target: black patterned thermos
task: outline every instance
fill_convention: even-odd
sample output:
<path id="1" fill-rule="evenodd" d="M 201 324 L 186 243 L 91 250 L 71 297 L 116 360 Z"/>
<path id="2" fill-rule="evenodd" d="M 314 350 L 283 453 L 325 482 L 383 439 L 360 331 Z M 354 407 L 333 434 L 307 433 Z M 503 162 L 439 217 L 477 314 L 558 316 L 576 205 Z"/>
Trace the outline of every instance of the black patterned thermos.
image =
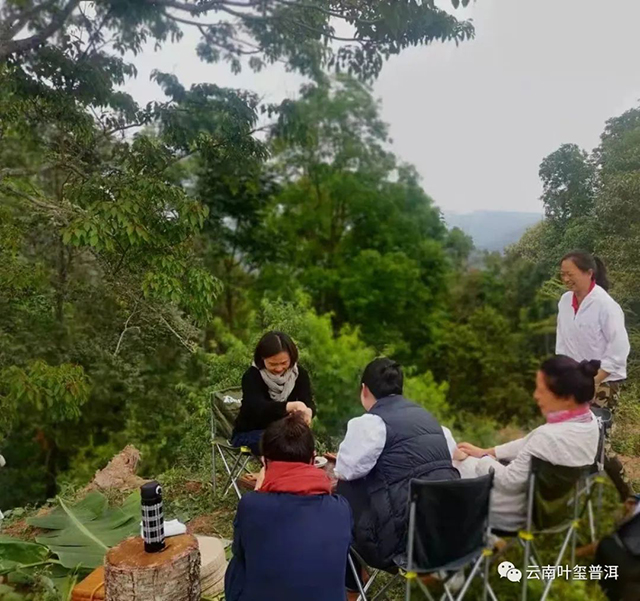
<path id="1" fill-rule="evenodd" d="M 162 551 L 165 547 L 164 522 L 162 496 L 162 488 L 158 482 L 152 481 L 141 486 L 141 499 L 142 515 L 143 535 L 145 552 L 152 553 Z"/>

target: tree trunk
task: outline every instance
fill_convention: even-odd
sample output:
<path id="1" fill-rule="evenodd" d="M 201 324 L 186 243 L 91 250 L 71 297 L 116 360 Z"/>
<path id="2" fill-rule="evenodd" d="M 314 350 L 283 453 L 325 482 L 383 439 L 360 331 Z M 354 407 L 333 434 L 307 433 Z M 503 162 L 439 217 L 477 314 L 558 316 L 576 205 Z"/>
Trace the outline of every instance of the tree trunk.
<path id="1" fill-rule="evenodd" d="M 197 541 L 191 534 L 167 538 L 165 550 L 159 553 L 145 553 L 143 540 L 139 537 L 128 539 L 108 552 L 105 561 L 105 601 L 200 601 L 200 554 Z"/>

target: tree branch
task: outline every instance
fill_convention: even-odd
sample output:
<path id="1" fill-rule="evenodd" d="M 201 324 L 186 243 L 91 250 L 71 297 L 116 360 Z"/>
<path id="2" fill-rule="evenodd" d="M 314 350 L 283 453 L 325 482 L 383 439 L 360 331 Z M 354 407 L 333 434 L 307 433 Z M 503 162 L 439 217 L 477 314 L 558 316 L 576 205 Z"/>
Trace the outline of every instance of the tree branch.
<path id="1" fill-rule="evenodd" d="M 91 49 L 94 45 L 101 33 L 102 29 L 111 15 L 113 9 L 109 9 L 106 13 L 98 26 L 91 34 L 85 49 L 81 56 L 79 60 L 81 61 L 85 59 Z"/>
<path id="2" fill-rule="evenodd" d="M 0 183 L 0 191 L 23 200 L 26 200 L 38 208 L 44 210 L 54 213 L 59 216 L 65 212 L 57 205 L 48 203 L 22 191 L 9 184 L 4 183 Z"/>
<path id="3" fill-rule="evenodd" d="M 71 14 L 78 6 L 81 0 L 69 0 L 65 7 L 56 14 L 51 20 L 49 24 L 38 33 L 30 37 L 17 40 L 11 40 L 0 43 L 0 61 L 4 60 L 12 54 L 26 52 L 38 46 L 56 33 L 60 29 Z"/>
<path id="4" fill-rule="evenodd" d="M 298 2 L 291 0 L 273 0 L 276 3 L 294 8 L 298 8 L 312 10 L 316 11 L 331 17 L 342 19 L 351 23 L 356 23 L 366 25 L 374 25 L 383 21 L 382 19 L 372 20 L 361 19 L 354 17 L 350 17 L 342 13 L 311 4 L 307 4 L 303 2 Z"/>
<path id="5" fill-rule="evenodd" d="M 139 127 L 143 127 L 149 123 L 147 119 L 146 121 L 132 123 L 127 125 L 123 126 L 116 127 L 108 130 L 104 130 L 103 135 L 106 137 L 110 136 L 115 133 L 119 133 L 131 129 Z"/>
<path id="6" fill-rule="evenodd" d="M 199 4 L 191 4 L 175 0 L 150 0 L 151 3 L 157 6 L 162 6 L 179 10 L 186 12 L 192 15 L 196 15 L 205 13 L 213 9 L 221 9 L 224 5 L 245 8 L 251 8 L 264 5 L 264 0 L 254 0 L 247 2 L 241 2 L 230 0 L 212 0 Z"/>
<path id="7" fill-rule="evenodd" d="M 15 17 L 12 17 L 4 23 L 0 25 L 0 31 L 4 33 L 0 38 L 10 39 L 20 31 L 26 24 L 29 20 L 42 11 L 55 4 L 56 0 L 49 0 L 41 4 L 34 6 L 30 9 L 22 13 L 18 12 Z M 13 19 L 17 19 L 12 23 Z"/>
<path id="8" fill-rule="evenodd" d="M 26 176 L 33 175 L 33 172 L 29 170 L 21 168 L 4 168 L 0 170 L 0 181 L 5 177 L 12 176 L 14 177 L 19 176 Z"/>
<path id="9" fill-rule="evenodd" d="M 122 341 L 127 331 L 131 329 L 138 329 L 136 325 L 134 328 L 129 328 L 129 324 L 132 318 L 137 311 L 137 302 L 135 303 L 133 312 L 129 316 L 124 324 L 124 328 L 120 335 L 116 348 L 113 355 L 115 358 L 119 353 Z"/>
<path id="10" fill-rule="evenodd" d="M 192 342 L 187 341 L 181 336 L 175 330 L 164 317 L 160 313 L 156 313 L 160 319 L 172 333 L 190 353 L 195 353 L 197 346 Z"/>
<path id="11" fill-rule="evenodd" d="M 216 27 L 221 23 L 202 23 L 181 18 L 166 12 L 164 12 L 166 17 L 178 23 L 197 27 L 207 42 L 231 52 L 236 52 L 243 55 L 249 55 L 261 53 L 263 51 L 258 46 L 249 42 L 232 37 L 227 38 L 238 44 L 243 44 L 252 48 L 252 51 L 245 50 L 241 48 L 234 48 L 224 44 L 214 41 L 209 32 L 205 29 L 208 27 Z"/>

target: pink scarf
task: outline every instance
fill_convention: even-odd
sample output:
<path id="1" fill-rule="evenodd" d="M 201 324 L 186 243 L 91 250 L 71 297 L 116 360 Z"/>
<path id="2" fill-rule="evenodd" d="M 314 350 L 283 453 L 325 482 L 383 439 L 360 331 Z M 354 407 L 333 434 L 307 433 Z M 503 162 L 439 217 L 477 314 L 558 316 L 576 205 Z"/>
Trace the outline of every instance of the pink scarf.
<path id="1" fill-rule="evenodd" d="M 588 423 L 592 421 L 593 417 L 589 403 L 575 409 L 567 410 L 562 410 L 548 413 L 546 417 L 547 423 L 559 423 L 567 421 L 582 423 Z"/>

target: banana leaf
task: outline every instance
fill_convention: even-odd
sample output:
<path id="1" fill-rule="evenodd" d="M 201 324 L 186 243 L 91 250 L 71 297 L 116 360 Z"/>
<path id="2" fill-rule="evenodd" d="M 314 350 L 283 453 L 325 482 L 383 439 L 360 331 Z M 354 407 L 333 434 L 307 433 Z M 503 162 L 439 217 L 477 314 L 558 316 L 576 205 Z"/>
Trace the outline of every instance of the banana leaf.
<path id="1" fill-rule="evenodd" d="M 128 537 L 138 534 L 141 513 L 139 492 L 133 493 L 120 508 L 109 508 L 107 499 L 101 493 L 93 492 L 76 505 L 68 506 L 62 499 L 58 500 L 59 506 L 48 515 L 31 518 L 27 521 L 32 526 L 52 531 L 36 538 L 37 542 L 49 548 L 51 552 L 58 556 L 61 564 L 67 568 L 94 568 L 103 564 L 104 556 L 108 549 L 115 546 Z"/>
<path id="2" fill-rule="evenodd" d="M 9 572 L 16 569 L 26 566 L 38 565 L 45 562 L 49 554 L 49 550 L 44 546 L 36 543 L 26 542 L 15 538 L 0 536 L 0 574 Z"/>

